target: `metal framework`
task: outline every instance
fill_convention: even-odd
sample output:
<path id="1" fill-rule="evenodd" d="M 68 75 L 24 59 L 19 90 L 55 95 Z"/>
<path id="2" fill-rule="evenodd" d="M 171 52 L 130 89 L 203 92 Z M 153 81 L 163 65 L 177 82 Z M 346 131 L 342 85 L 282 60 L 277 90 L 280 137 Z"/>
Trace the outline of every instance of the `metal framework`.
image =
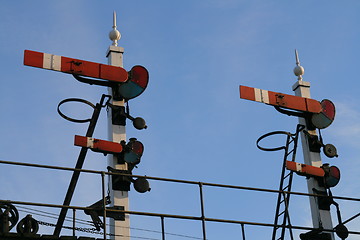
<path id="1" fill-rule="evenodd" d="M 315 228 L 290 225 L 283 225 L 271 223 L 255 222 L 243 221 L 239 220 L 223 219 L 206 217 L 204 213 L 204 197 L 202 192 L 204 187 L 211 187 L 235 189 L 252 191 L 267 192 L 277 194 L 285 194 L 288 196 L 292 195 L 318 197 L 323 196 L 321 195 L 312 194 L 297 192 L 259 188 L 231 185 L 201 182 L 185 180 L 173 179 L 147 176 L 131 175 L 123 173 L 118 173 L 90 170 L 84 169 L 68 168 L 55 166 L 26 163 L 6 161 L 0 160 L 0 164 L 5 164 L 17 166 L 23 166 L 59 170 L 66 171 L 90 173 L 100 175 L 102 180 L 103 207 L 97 208 L 74 206 L 70 206 L 29 202 L 13 201 L 0 199 L 0 203 L 10 203 L 18 205 L 27 205 L 45 207 L 62 208 L 80 210 L 99 210 L 103 211 L 103 218 L 104 224 L 106 227 L 106 215 L 110 213 L 114 213 L 130 215 L 138 215 L 160 218 L 162 240 L 165 240 L 166 233 L 165 228 L 166 219 L 180 219 L 198 221 L 202 221 L 202 239 L 206 240 L 206 231 L 205 226 L 207 222 L 226 223 L 239 225 L 242 235 L 242 239 L 246 240 L 245 233 L 245 226 L 254 226 L 263 227 L 280 228 L 292 230 L 294 229 L 301 230 L 319 230 Z M 105 175 L 118 175 L 132 177 L 144 177 L 150 180 L 163 181 L 167 182 L 188 184 L 198 186 L 199 190 L 201 215 L 199 216 L 180 215 L 159 213 L 123 210 L 119 210 L 105 207 L 105 191 L 106 187 L 105 180 Z M 336 196 L 332 196 L 333 199 L 337 199 L 360 202 L 360 198 L 353 198 Z M 107 239 L 107 236 L 111 236 L 111 233 L 107 233 L 104 227 L 103 235 L 103 239 Z M 358 217 L 360 214 L 355 215 L 342 223 L 347 223 Z M 360 235 L 360 232 L 353 231 L 349 231 L 349 234 Z M 324 231 L 335 232 L 335 229 L 321 229 Z M 72 229 L 77 229 L 74 221 Z M 18 239 L 23 239 L 20 235 Z M 74 239 L 76 239 L 74 230 Z"/>
<path id="2" fill-rule="evenodd" d="M 295 161 L 297 149 L 299 134 L 305 127 L 302 125 L 298 124 L 295 133 L 293 134 L 289 132 L 279 131 L 272 132 L 264 135 L 260 137 L 257 141 L 257 145 L 259 149 L 266 151 L 273 151 L 284 150 L 283 164 L 281 174 L 280 181 L 279 190 L 276 207 L 276 211 L 274 221 L 274 226 L 272 236 L 272 240 L 280 240 L 284 239 L 285 234 L 286 226 L 290 226 L 288 229 L 289 231 L 290 237 L 292 240 L 294 239 L 291 226 L 291 219 L 290 221 L 289 208 L 290 194 L 292 185 L 293 175 L 292 171 L 286 172 L 286 161 Z M 278 134 L 283 134 L 287 136 L 285 145 L 280 147 L 274 148 L 265 148 L 260 146 L 259 143 L 263 138 Z"/>

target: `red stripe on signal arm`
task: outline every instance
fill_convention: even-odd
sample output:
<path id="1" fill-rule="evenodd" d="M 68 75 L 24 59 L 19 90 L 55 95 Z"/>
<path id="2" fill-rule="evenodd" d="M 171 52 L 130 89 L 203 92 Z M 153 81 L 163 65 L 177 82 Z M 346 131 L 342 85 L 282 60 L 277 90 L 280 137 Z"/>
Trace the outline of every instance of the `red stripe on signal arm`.
<path id="1" fill-rule="evenodd" d="M 86 137 L 75 135 L 74 141 L 74 145 L 77 146 L 84 147 L 88 147 L 87 144 L 87 137 Z"/>
<path id="2" fill-rule="evenodd" d="M 268 96 L 269 102 L 268 104 L 294 110 L 313 113 L 319 113 L 323 110 L 320 102 L 316 101 L 317 100 L 297 96 L 280 93 L 276 92 L 268 91 Z M 255 88 L 240 85 L 240 98 L 249 100 L 256 101 L 255 92 Z M 264 91 L 263 89 L 259 91 Z M 267 102 L 261 101 L 265 103 Z"/>
<path id="3" fill-rule="evenodd" d="M 25 50 L 24 53 L 24 65 L 41 68 L 43 68 L 43 58 L 44 54 L 40 52 L 31 51 L 29 50 Z"/>
<path id="4" fill-rule="evenodd" d="M 103 140 L 81 136 L 75 135 L 74 145 L 77 146 L 90 148 L 92 151 L 104 153 L 110 153 L 114 154 L 123 152 L 122 151 L 122 145 L 119 143 Z M 92 147 L 89 147 L 89 142 L 91 143 Z"/>
<path id="5" fill-rule="evenodd" d="M 286 168 L 291 171 L 293 171 L 299 174 L 299 175 L 310 176 L 324 177 L 325 173 L 325 172 L 322 168 L 304 164 L 299 163 L 290 161 L 286 161 Z"/>
<path id="6" fill-rule="evenodd" d="M 97 63 L 82 60 L 71 58 L 59 56 L 61 59 L 61 67 L 60 71 L 66 73 L 75 74 L 95 78 L 107 80 L 117 82 L 126 82 L 128 79 L 128 74 L 126 70 L 120 67 Z M 44 65 L 44 53 L 28 50 L 24 50 L 24 65 L 41 68 L 45 68 Z M 51 69 L 49 70 L 59 71 L 55 69 Z M 55 54 L 51 56 L 56 56 Z"/>
<path id="7" fill-rule="evenodd" d="M 240 98 L 249 100 L 254 101 L 255 101 L 255 90 L 254 88 L 240 85 L 239 87 L 240 91 Z"/>

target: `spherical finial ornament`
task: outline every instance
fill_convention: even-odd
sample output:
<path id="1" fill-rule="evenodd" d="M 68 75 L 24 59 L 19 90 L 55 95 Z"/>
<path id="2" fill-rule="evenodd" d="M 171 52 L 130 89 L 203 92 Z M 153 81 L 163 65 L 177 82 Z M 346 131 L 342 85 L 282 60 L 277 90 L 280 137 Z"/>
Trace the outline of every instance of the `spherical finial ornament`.
<path id="1" fill-rule="evenodd" d="M 293 71 L 295 72 L 293 73 L 297 76 L 300 76 L 304 74 L 304 68 L 301 66 L 299 65 L 295 67 Z"/>
<path id="2" fill-rule="evenodd" d="M 120 40 L 121 36 L 120 32 L 115 28 L 111 31 L 110 30 L 109 36 L 110 40 L 117 44 L 117 41 Z"/>

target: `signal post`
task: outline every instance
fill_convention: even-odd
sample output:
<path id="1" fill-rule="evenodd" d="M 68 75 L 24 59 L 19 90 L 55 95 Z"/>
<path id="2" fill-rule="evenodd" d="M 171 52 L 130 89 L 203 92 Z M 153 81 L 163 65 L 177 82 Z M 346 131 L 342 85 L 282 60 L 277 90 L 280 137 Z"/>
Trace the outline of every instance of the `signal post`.
<path id="1" fill-rule="evenodd" d="M 298 77 L 298 81 L 292 86 L 296 96 L 240 85 L 240 98 L 262 103 L 273 106 L 281 113 L 291 116 L 298 116 L 300 125 L 305 127 L 301 132 L 301 137 L 304 160 L 304 164 L 296 163 L 293 158 L 292 161 L 286 161 L 286 168 L 291 171 L 307 177 L 308 194 L 314 194 L 319 196 L 310 196 L 310 206 L 314 230 L 300 234 L 300 240 L 315 240 L 319 239 L 326 240 L 335 240 L 333 229 L 340 238 L 345 239 L 348 234 L 346 227 L 342 224 L 340 215 L 338 213 L 338 219 L 339 223 L 334 229 L 330 212 L 330 205 L 338 206 L 331 196 L 330 188 L 336 186 L 340 179 L 340 172 L 338 168 L 327 164 L 323 164 L 320 155 L 320 150 L 322 147 L 326 156 L 330 158 L 337 156 L 335 147 L 331 144 L 324 145 L 321 138 L 318 137 L 316 129 L 323 129 L 329 126 L 333 121 L 335 117 L 335 106 L 330 100 L 325 99 L 320 102 L 310 98 L 310 83 L 302 80 L 304 69 L 300 64 L 297 51 L 295 51 L 296 59 L 296 66 L 294 70 L 295 75 Z M 275 224 L 277 225 L 277 219 L 281 214 L 286 213 L 282 226 L 284 230 L 287 224 L 291 224 L 288 212 L 288 207 L 285 205 L 285 210 L 281 213 L 277 213 L 275 217 Z M 284 231 L 282 229 L 282 238 L 276 238 L 276 231 L 280 226 L 274 226 L 273 239 L 282 239 L 284 235 Z M 277 209 L 283 202 L 288 201 L 289 197 L 285 197 L 283 201 L 278 201 Z M 273 151 L 281 148 L 274 148 Z M 292 236 L 291 227 L 290 234 Z"/>
<path id="2" fill-rule="evenodd" d="M 309 129 L 308 124 L 305 118 L 299 117 L 299 123 L 305 126 L 305 130 L 308 134 L 304 132 L 301 133 L 301 139 L 303 152 L 304 162 L 305 164 L 316 167 L 321 167 L 323 164 L 321 159 L 320 152 L 310 150 L 309 135 L 315 138 L 319 138 L 318 137 L 316 129 Z M 319 204 L 318 197 L 310 197 L 310 206 L 313 224 L 314 228 L 334 229 L 333 228 L 332 220 L 331 216 L 330 209 L 320 209 L 322 208 Z M 310 92 L 310 83 L 302 80 L 302 75 L 304 74 L 304 70 L 299 61 L 298 55 L 296 50 L 296 62 L 297 66 L 293 69 L 296 76 L 298 76 L 298 81 L 294 84 L 292 88 L 296 96 L 298 96 L 311 99 Z M 327 192 L 325 188 L 319 185 L 318 181 L 313 177 L 309 177 L 307 180 L 308 193 L 313 194 L 322 194 L 327 195 Z M 331 240 L 336 240 L 333 232 L 328 233 L 331 237 Z"/>
<path id="3" fill-rule="evenodd" d="M 113 107 L 108 112 L 108 129 L 109 141 L 120 143 L 122 141 L 126 141 L 126 132 L 125 128 L 126 120 L 126 116 L 114 116 L 115 111 L 125 112 L 125 99 L 117 98 L 113 91 L 113 88 L 108 88 L 109 93 L 112 97 L 111 103 Z M 117 46 L 117 41 L 121 38 L 121 34 L 116 28 L 116 14 L 114 11 L 113 18 L 113 30 L 109 34 L 109 38 L 114 42 L 108 49 L 106 55 L 109 65 L 123 67 L 123 58 L 124 48 Z M 113 236 L 112 239 L 117 239 L 130 240 L 130 222 L 129 215 L 125 215 L 125 219 L 117 220 L 110 218 L 110 232 Z M 128 191 L 121 191 L 113 190 L 111 177 L 109 180 L 111 206 L 125 210 L 129 210 L 129 206 Z M 127 163 L 119 164 L 118 159 L 118 155 L 109 155 L 108 160 L 108 166 L 117 170 L 128 170 Z M 113 119 L 117 118 L 117 120 Z"/>

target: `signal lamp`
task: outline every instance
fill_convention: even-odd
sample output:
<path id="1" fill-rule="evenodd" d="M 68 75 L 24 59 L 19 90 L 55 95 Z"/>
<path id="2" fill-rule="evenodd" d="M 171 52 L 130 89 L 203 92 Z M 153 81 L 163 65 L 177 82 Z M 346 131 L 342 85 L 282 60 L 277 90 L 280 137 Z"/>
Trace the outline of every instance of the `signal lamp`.
<path id="1" fill-rule="evenodd" d="M 335 146 L 331 144 L 326 144 L 325 146 L 324 144 L 323 150 L 324 154 L 328 157 L 330 158 L 337 157 L 338 157 L 337 152 L 337 150 Z"/>
<path id="2" fill-rule="evenodd" d="M 335 105 L 329 100 L 326 99 L 322 100 L 320 104 L 321 104 L 322 110 L 320 113 L 317 113 L 313 114 L 311 118 L 311 122 L 315 127 L 319 129 L 323 129 L 327 127 L 334 121 L 335 115 Z"/>
<path id="3" fill-rule="evenodd" d="M 144 150 L 144 148 L 143 144 L 139 141 L 136 140 L 136 138 L 130 138 L 128 143 L 125 148 L 124 156 L 124 160 L 127 164 L 128 163 L 135 165 L 139 163 Z"/>
<path id="4" fill-rule="evenodd" d="M 329 164 L 324 164 L 322 167 L 324 170 L 325 171 L 324 182 L 325 187 L 330 188 L 336 186 L 340 180 L 340 169 L 335 166 L 329 166 Z"/>
<path id="5" fill-rule="evenodd" d="M 339 238 L 344 239 L 346 239 L 348 237 L 349 233 L 349 232 L 345 225 L 341 223 L 339 224 L 335 227 L 335 232 Z"/>
<path id="6" fill-rule="evenodd" d="M 144 193 L 151 190 L 150 185 L 147 179 L 142 177 L 139 178 L 138 178 L 132 183 L 134 183 L 134 187 L 136 191 L 140 193 Z"/>
<path id="7" fill-rule="evenodd" d="M 136 129 L 140 130 L 148 128 L 147 127 L 146 123 L 144 119 L 140 117 L 137 117 L 133 119 L 133 125 Z"/>
<path id="8" fill-rule="evenodd" d="M 129 72 L 129 78 L 125 83 L 121 83 L 119 86 L 118 90 L 121 96 L 126 100 L 128 100 L 134 98 L 138 96 L 144 92 L 148 84 L 149 76 L 147 69 L 141 66 L 137 65 L 132 68 Z"/>

